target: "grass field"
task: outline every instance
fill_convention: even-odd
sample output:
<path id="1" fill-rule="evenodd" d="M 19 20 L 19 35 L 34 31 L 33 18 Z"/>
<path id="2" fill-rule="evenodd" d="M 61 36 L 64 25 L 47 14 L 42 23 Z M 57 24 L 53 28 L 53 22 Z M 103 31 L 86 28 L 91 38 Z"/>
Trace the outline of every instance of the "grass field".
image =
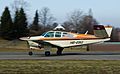
<path id="1" fill-rule="evenodd" d="M 120 61 L 80 61 L 70 60 L 72 61 L 68 60 L 70 61 L 65 60 L 61 61 L 56 60 L 52 61 L 48 60 L 0 60 L 0 73 L 10 74 L 8 73 L 15 74 L 17 73 L 22 74 L 32 74 L 30 73 L 35 74 L 120 74 Z"/>

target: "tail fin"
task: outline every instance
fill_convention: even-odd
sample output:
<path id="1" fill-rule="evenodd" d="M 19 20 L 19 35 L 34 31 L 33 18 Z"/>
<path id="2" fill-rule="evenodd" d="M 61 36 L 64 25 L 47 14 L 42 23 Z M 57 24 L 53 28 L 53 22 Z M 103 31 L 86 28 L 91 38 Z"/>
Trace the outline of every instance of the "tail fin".
<path id="1" fill-rule="evenodd" d="M 96 37 L 107 38 L 111 36 L 112 28 L 112 26 L 108 26 L 98 25 L 94 25 L 94 34 Z"/>

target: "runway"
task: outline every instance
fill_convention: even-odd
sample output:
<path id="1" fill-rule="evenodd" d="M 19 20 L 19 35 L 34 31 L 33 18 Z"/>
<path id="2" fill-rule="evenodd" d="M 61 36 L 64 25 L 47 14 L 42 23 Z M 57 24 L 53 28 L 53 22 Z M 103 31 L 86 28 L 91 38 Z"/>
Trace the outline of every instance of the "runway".
<path id="1" fill-rule="evenodd" d="M 0 60 L 5 60 L 3 59 L 10 60 L 14 59 L 17 60 L 120 60 L 120 52 L 64 52 L 63 55 L 59 56 L 58 56 L 54 53 L 51 54 L 51 56 L 46 56 L 45 57 L 44 52 L 33 52 L 35 53 L 31 56 L 29 56 L 27 52 L 0 52 Z"/>

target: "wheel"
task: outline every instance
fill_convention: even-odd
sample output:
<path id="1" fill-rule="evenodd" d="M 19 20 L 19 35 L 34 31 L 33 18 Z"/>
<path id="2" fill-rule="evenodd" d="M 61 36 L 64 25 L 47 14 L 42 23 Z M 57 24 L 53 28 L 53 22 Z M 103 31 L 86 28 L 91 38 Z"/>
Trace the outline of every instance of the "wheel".
<path id="1" fill-rule="evenodd" d="M 50 56 L 50 51 L 46 51 L 45 54 L 45 56 Z"/>
<path id="2" fill-rule="evenodd" d="M 33 56 L 33 52 L 31 50 L 28 54 L 31 56 L 32 54 Z"/>

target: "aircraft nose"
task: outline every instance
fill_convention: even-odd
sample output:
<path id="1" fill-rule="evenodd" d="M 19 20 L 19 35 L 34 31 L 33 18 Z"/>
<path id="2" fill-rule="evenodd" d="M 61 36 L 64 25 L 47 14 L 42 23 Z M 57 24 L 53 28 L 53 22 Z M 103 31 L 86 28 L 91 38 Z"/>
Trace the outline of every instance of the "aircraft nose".
<path id="1" fill-rule="evenodd" d="M 29 40 L 31 38 L 29 37 L 22 37 L 18 39 L 22 40 Z"/>

